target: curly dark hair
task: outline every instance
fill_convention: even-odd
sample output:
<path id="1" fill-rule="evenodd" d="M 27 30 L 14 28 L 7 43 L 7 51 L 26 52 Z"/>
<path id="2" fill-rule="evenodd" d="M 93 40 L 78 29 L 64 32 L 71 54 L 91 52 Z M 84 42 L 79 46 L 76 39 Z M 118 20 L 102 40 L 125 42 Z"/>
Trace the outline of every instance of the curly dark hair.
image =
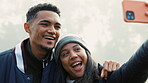
<path id="1" fill-rule="evenodd" d="M 34 6 L 29 9 L 26 15 L 27 19 L 26 22 L 28 22 L 36 17 L 38 12 L 41 11 L 45 10 L 50 11 L 52 11 L 56 13 L 60 16 L 60 11 L 58 7 L 52 4 L 48 3 L 43 3 L 41 4 L 41 3 Z"/>

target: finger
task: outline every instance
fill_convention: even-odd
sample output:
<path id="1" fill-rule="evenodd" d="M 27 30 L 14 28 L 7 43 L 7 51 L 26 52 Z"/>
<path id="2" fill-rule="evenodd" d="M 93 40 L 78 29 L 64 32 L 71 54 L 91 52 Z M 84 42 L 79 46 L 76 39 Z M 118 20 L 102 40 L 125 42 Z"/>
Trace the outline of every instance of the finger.
<path id="1" fill-rule="evenodd" d="M 105 69 L 104 74 L 104 79 L 107 79 L 108 75 L 108 73 Z"/>
<path id="2" fill-rule="evenodd" d="M 148 2 L 146 2 L 145 5 L 148 6 Z"/>
<path id="3" fill-rule="evenodd" d="M 147 12 L 146 10 L 145 15 L 148 16 L 148 11 Z"/>
<path id="4" fill-rule="evenodd" d="M 108 66 L 109 68 L 108 63 L 109 65 L 108 61 L 104 61 L 106 62 L 103 64 L 103 69 L 108 70 Z"/>
<path id="5" fill-rule="evenodd" d="M 105 77 L 104 73 L 104 69 L 102 69 L 101 74 L 101 78 L 104 78 Z"/>
<path id="6" fill-rule="evenodd" d="M 102 69 L 101 77 L 106 79 L 108 75 L 108 72 L 104 69 Z"/>
<path id="7" fill-rule="evenodd" d="M 114 63 L 115 62 L 109 61 L 108 66 L 109 66 L 107 71 L 109 72 L 113 71 L 113 67 Z"/>
<path id="8" fill-rule="evenodd" d="M 109 61 L 105 61 L 103 65 L 102 73 L 102 77 L 105 78 L 107 78 L 108 74 L 108 73 L 110 70 L 109 71 L 109 66 L 110 62 Z"/>
<path id="9" fill-rule="evenodd" d="M 145 15 L 148 16 L 148 11 L 147 12 L 146 10 Z M 148 2 L 146 1 L 145 5 L 148 6 Z"/>
<path id="10" fill-rule="evenodd" d="M 116 69 L 120 68 L 120 64 L 118 62 L 116 67 L 118 68 Z"/>
<path id="11" fill-rule="evenodd" d="M 106 61 L 105 64 L 106 68 L 105 69 L 106 71 L 111 72 L 113 67 L 113 62 L 111 61 Z"/>
<path id="12" fill-rule="evenodd" d="M 118 64 L 116 62 L 115 64 L 114 62 L 112 71 L 114 71 L 118 68 Z"/>
<path id="13" fill-rule="evenodd" d="M 120 64 L 116 62 L 114 62 L 113 67 L 113 71 L 114 71 L 120 67 Z"/>

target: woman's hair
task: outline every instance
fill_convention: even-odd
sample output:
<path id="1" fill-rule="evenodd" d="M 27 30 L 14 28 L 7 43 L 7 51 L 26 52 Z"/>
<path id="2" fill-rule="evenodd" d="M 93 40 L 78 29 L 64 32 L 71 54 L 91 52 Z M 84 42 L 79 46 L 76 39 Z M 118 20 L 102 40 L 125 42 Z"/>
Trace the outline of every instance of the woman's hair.
<path id="1" fill-rule="evenodd" d="M 96 64 L 92 58 L 91 57 L 89 52 L 87 51 L 86 50 L 87 58 L 87 62 L 84 74 L 82 78 L 77 79 L 74 83 L 94 83 L 92 82 L 99 79 L 99 77 L 100 73 L 97 66 L 96 65 Z"/>

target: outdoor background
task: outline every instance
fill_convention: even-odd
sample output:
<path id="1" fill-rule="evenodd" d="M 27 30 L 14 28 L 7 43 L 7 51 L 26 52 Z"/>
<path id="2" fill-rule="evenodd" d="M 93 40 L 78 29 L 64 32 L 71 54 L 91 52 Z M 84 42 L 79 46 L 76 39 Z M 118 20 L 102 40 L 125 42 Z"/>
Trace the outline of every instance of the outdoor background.
<path id="1" fill-rule="evenodd" d="M 95 61 L 101 63 L 101 64 L 106 60 L 111 60 L 116 61 L 122 64 L 127 61 L 148 37 L 148 24 L 138 23 L 128 23 L 124 22 L 123 18 L 122 5 L 122 0 L 11 0 L 1 0 L 0 7 L 0 52 L 1 52 L 7 49 L 13 48 L 16 44 L 20 42 L 24 39 L 28 37 L 28 35 L 24 30 L 23 25 L 26 20 L 25 14 L 29 8 L 36 4 L 46 2 L 50 2 L 56 5 L 60 8 L 61 12 L 62 26 L 62 35 L 69 34 L 77 34 L 83 37 L 92 52 L 92 56 Z"/>

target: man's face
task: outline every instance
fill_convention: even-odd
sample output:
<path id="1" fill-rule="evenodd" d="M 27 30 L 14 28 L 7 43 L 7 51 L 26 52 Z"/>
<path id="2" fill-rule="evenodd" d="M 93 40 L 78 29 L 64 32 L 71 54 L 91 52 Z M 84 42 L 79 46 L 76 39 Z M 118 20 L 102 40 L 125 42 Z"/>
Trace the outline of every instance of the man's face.
<path id="1" fill-rule="evenodd" d="M 29 30 L 28 32 L 30 36 L 30 41 L 32 48 L 40 48 L 44 50 L 48 50 L 52 49 L 55 45 L 60 35 L 60 31 L 59 31 L 61 27 L 60 20 L 60 18 L 58 14 L 54 12 L 50 11 L 40 11 L 37 13 L 37 17 L 30 22 L 29 25 Z"/>

